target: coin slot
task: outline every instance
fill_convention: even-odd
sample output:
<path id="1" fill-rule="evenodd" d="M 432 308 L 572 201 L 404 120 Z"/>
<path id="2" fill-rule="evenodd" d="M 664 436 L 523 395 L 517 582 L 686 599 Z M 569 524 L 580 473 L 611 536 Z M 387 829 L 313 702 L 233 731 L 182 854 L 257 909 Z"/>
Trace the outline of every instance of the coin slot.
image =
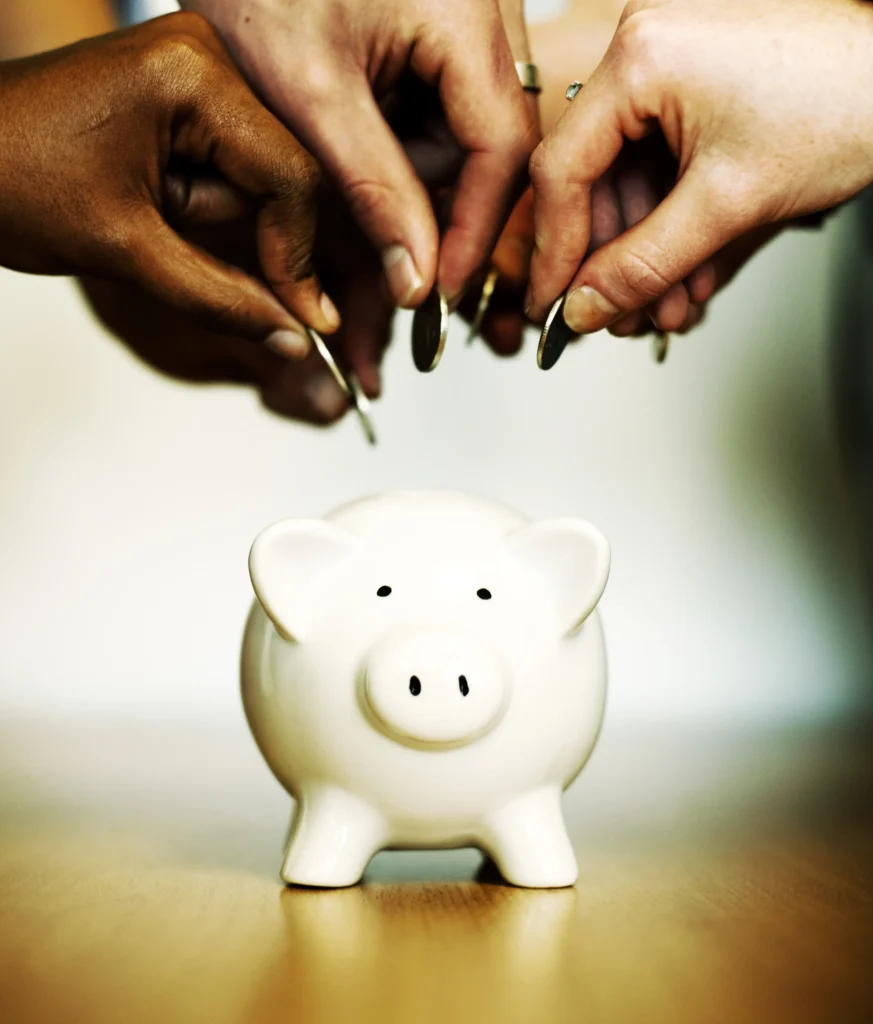
<path id="1" fill-rule="evenodd" d="M 410 679 L 409 688 L 410 693 L 414 696 L 418 696 L 421 691 L 421 683 L 417 676 L 413 675 Z"/>
<path id="2" fill-rule="evenodd" d="M 459 678 L 459 687 L 461 695 L 465 697 L 469 694 L 469 686 L 466 678 L 463 674 Z"/>
<path id="3" fill-rule="evenodd" d="M 482 600 L 490 600 L 492 597 L 491 591 L 486 588 L 480 588 L 477 592 L 477 596 Z"/>
<path id="4" fill-rule="evenodd" d="M 377 596 L 381 597 L 385 597 L 389 596 L 392 592 L 392 587 L 385 585 L 378 587 Z"/>

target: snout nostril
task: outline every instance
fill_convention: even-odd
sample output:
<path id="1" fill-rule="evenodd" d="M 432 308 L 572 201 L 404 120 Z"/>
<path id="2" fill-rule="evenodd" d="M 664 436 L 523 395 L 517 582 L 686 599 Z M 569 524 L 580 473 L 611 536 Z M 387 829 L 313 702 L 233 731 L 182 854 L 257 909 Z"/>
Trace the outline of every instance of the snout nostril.
<path id="1" fill-rule="evenodd" d="M 409 688 L 410 693 L 414 696 L 418 696 L 421 691 L 421 683 L 417 676 L 413 675 L 410 679 Z"/>
<path id="2" fill-rule="evenodd" d="M 465 697 L 469 694 L 469 686 L 466 678 L 463 674 L 459 678 L 459 687 L 461 695 Z"/>

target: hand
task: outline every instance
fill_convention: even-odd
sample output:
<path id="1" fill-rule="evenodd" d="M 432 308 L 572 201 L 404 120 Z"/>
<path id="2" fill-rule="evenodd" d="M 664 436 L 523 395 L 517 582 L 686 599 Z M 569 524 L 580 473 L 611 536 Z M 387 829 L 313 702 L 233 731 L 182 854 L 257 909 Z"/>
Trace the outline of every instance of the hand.
<path id="1" fill-rule="evenodd" d="M 283 348 L 277 351 L 228 332 L 219 333 L 202 326 L 195 318 L 180 312 L 137 286 L 87 277 L 78 283 L 99 321 L 147 365 L 161 373 L 192 384 L 238 384 L 252 386 L 268 409 L 286 417 L 323 427 L 339 420 L 351 407 L 318 353 L 313 348 L 305 359 L 289 360 Z M 183 231 L 186 240 L 214 258 L 259 278 L 257 247 L 252 216 L 222 227 Z M 335 350 L 341 343 L 346 324 L 328 341 Z"/>
<path id="2" fill-rule="evenodd" d="M 579 333 L 594 332 L 660 300 L 683 281 L 693 302 L 706 302 L 725 271 L 708 260 L 750 230 L 760 230 L 843 202 L 873 181 L 873 66 L 868 59 L 873 37 L 873 9 L 855 0 L 773 0 L 762 7 L 751 0 L 713 0 L 702 8 L 691 0 L 655 0 L 628 6 L 605 59 L 535 154 L 530 166 L 535 195 L 536 247 L 532 261 L 528 311 L 540 320 L 556 297 L 570 286 L 564 318 Z M 592 232 L 592 188 L 614 165 L 627 141 L 637 142 L 659 128 L 677 164 L 678 181 L 653 212 L 584 259 Z"/>
<path id="3" fill-rule="evenodd" d="M 339 320 L 312 270 L 311 254 L 314 243 L 316 172 L 310 158 L 280 123 L 257 102 L 209 27 L 198 15 L 178 14 L 51 53 L 0 65 L 0 102 L 4 111 L 0 134 L 0 263 L 23 272 L 93 276 L 132 283 L 205 327 L 260 341 L 278 331 L 288 347 L 303 356 L 310 348 L 298 321 L 329 333 Z M 221 262 L 186 240 L 173 225 L 228 222 L 253 210 L 261 280 Z"/>
<path id="4" fill-rule="evenodd" d="M 413 307 L 423 301 L 437 276 L 444 291 L 454 298 L 485 261 L 522 186 L 528 158 L 538 139 L 533 111 L 519 85 L 498 0 L 250 0 L 185 0 L 184 5 L 208 15 L 264 98 L 333 177 L 355 217 L 381 257 L 393 297 L 399 305 Z M 438 87 L 450 134 L 465 153 L 447 227 L 440 247 L 437 222 L 425 188 L 378 106 L 408 68 L 426 84 Z M 521 10 L 518 0 L 503 0 L 512 9 Z"/>

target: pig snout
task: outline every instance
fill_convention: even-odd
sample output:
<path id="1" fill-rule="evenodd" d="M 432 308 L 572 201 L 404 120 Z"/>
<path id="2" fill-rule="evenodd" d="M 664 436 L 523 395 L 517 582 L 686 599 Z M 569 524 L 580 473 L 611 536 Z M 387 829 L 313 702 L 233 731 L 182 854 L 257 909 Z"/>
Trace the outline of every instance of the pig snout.
<path id="1" fill-rule="evenodd" d="M 496 724 L 505 707 L 509 692 L 508 677 L 499 656 L 475 637 L 429 626 L 405 625 L 380 639 L 368 654 L 362 679 L 364 699 L 378 727 L 393 740 L 403 743 L 450 746 L 465 744 L 481 736 Z"/>

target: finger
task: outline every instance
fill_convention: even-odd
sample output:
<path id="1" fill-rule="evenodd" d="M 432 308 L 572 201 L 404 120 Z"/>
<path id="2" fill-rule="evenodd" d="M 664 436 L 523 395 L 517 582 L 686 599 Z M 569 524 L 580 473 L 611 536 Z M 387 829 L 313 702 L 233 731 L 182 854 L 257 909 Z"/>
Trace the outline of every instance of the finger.
<path id="1" fill-rule="evenodd" d="M 609 332 L 617 337 L 639 337 L 652 333 L 652 321 L 646 313 L 639 311 L 625 315 L 609 327 Z"/>
<path id="2" fill-rule="evenodd" d="M 706 303 L 715 292 L 717 284 L 715 264 L 713 260 L 707 260 L 693 271 L 688 278 L 686 284 L 691 298 L 694 303 Z"/>
<path id="3" fill-rule="evenodd" d="M 261 384 L 261 396 L 264 406 L 281 416 L 318 426 L 328 426 L 342 419 L 350 407 L 348 399 L 321 360 L 315 355 L 302 364 L 287 363 Z"/>
<path id="4" fill-rule="evenodd" d="M 594 185 L 607 171 L 620 154 L 624 141 L 624 133 L 607 71 L 600 65 L 587 84 L 535 151 L 530 162 L 530 173 L 534 194 L 535 245 L 532 257 L 526 311 L 532 320 L 542 320 L 557 297 L 568 287 L 589 248 L 591 225 L 591 193 Z"/>
<path id="5" fill-rule="evenodd" d="M 705 317 L 706 311 L 706 304 L 689 303 L 688 309 L 685 320 L 681 326 L 673 330 L 672 333 L 685 334 L 689 332 L 701 323 Z"/>
<path id="6" fill-rule="evenodd" d="M 665 295 L 655 303 L 651 310 L 650 314 L 653 324 L 662 331 L 672 332 L 678 330 L 684 322 L 688 313 L 689 303 L 688 293 L 683 283 L 679 282 L 671 286 Z"/>
<path id="7" fill-rule="evenodd" d="M 501 281 L 514 288 L 524 288 L 527 282 L 533 245 L 533 198 L 531 190 L 528 188 L 513 210 L 503 232 L 498 241 L 490 262 L 499 272 Z"/>
<path id="8" fill-rule="evenodd" d="M 490 254 L 512 208 L 524 188 L 526 165 L 538 140 L 538 128 L 533 111 L 519 81 L 505 31 L 497 10 L 488 5 L 471 9 L 471 17 L 480 11 L 485 21 L 467 26 L 470 43 L 432 48 L 424 47 L 413 49 L 412 67 L 424 80 L 437 83 L 450 131 L 467 154 L 458 181 L 449 221 L 440 250 L 438 281 L 450 300 L 459 295 Z"/>
<path id="9" fill-rule="evenodd" d="M 312 258 L 316 225 L 318 170 L 313 160 L 277 119 L 256 99 L 235 70 L 217 64 L 196 95 L 197 115 L 206 131 L 195 137 L 208 141 L 208 157 L 232 187 L 258 201 L 258 248 L 263 276 L 284 305 L 300 320 L 322 332 L 331 333 L 339 324 L 338 313 L 315 275 Z M 196 151 L 196 143 L 186 136 L 176 144 L 182 155 L 204 156 Z"/>
<path id="10" fill-rule="evenodd" d="M 187 228 L 214 227 L 237 222 L 252 214 L 254 208 L 251 198 L 218 177 L 194 176 L 179 169 L 172 169 L 165 176 L 164 202 L 163 208 L 166 218 L 172 225 Z"/>
<path id="11" fill-rule="evenodd" d="M 482 334 L 492 351 L 499 356 L 507 357 L 517 354 L 522 348 L 525 320 L 521 312 L 495 310 L 486 315 L 482 328 Z"/>
<path id="12" fill-rule="evenodd" d="M 298 100 L 295 111 L 285 111 L 306 146 L 335 181 L 360 226 L 380 254 L 395 303 L 410 309 L 423 301 L 435 282 L 439 241 L 435 218 L 426 191 L 401 145 L 386 122 L 373 97 L 370 86 L 363 74 L 341 74 L 336 68 L 331 74 L 311 75 L 301 88 L 298 81 L 294 86 Z"/>
<path id="13" fill-rule="evenodd" d="M 707 175 L 698 165 L 692 165 L 673 190 L 650 215 L 587 259 L 573 280 L 564 307 L 565 321 L 576 332 L 591 333 L 616 321 L 624 314 L 647 306 L 658 301 L 741 230 L 738 212 L 719 206 Z"/>
<path id="14" fill-rule="evenodd" d="M 625 223 L 618 193 L 613 184 L 612 175 L 608 173 L 593 185 L 591 197 L 591 230 L 589 244 L 589 252 L 595 251 L 621 234 L 625 227 Z"/>
<path id="15" fill-rule="evenodd" d="M 149 209 L 138 217 L 130 218 L 132 234 L 124 250 L 115 254 L 103 269 L 107 276 L 122 277 L 139 285 L 178 311 L 193 316 L 202 327 L 222 333 L 234 333 L 253 340 L 263 341 L 278 334 L 284 338 L 287 350 L 299 356 L 305 355 L 310 346 L 298 323 L 268 289 L 244 272 L 223 263 L 185 241 L 172 230 L 155 210 Z"/>
<path id="16" fill-rule="evenodd" d="M 364 277 L 349 286 L 344 305 L 345 318 L 343 326 L 336 340 L 349 368 L 357 377 L 366 395 L 372 399 L 379 397 L 381 390 L 381 378 L 380 367 L 385 350 L 390 342 L 391 330 L 395 309 L 390 297 L 383 294 L 379 287 L 379 282 Z"/>
<path id="17" fill-rule="evenodd" d="M 655 210 L 667 189 L 656 184 L 659 168 L 647 159 L 641 142 L 635 149 L 639 158 L 633 164 L 625 160 L 615 177 L 616 189 L 620 199 L 625 226 L 630 228 L 641 222 Z M 689 296 L 685 283 L 676 283 L 666 295 L 648 308 L 646 312 L 650 324 L 664 331 L 676 331 L 685 321 L 689 303 Z"/>

